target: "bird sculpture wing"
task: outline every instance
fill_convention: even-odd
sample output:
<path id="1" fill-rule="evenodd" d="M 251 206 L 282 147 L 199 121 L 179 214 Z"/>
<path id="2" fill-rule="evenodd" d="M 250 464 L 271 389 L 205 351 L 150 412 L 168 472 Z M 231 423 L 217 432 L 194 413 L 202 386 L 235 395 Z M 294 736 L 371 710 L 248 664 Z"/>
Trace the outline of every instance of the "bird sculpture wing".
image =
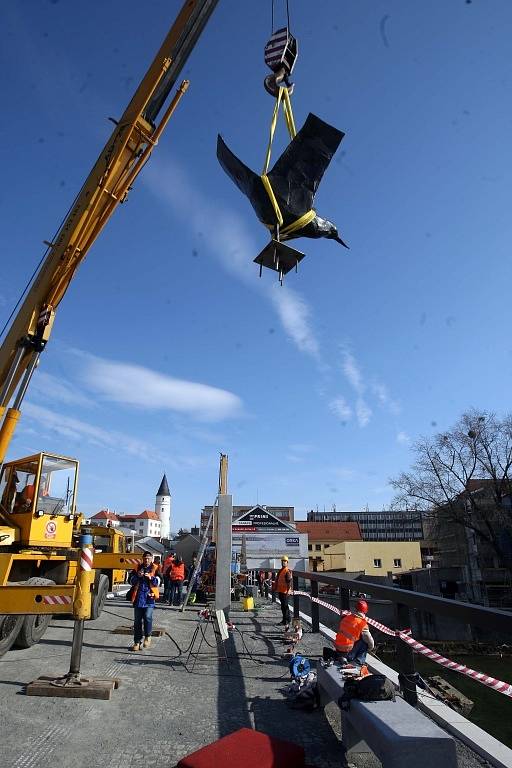
<path id="1" fill-rule="evenodd" d="M 310 113 L 302 127 L 277 161 L 268 175 L 274 192 L 280 204 L 287 208 L 288 212 L 298 217 L 313 208 L 314 198 L 322 177 L 345 134 L 314 115 Z"/>
<path id="2" fill-rule="evenodd" d="M 242 193 L 247 196 L 257 215 L 262 223 L 272 223 L 275 219 L 275 214 L 260 177 L 249 168 L 237 157 L 233 154 L 220 135 L 218 135 L 217 148 L 217 157 L 221 166 L 226 173 L 234 182 Z"/>

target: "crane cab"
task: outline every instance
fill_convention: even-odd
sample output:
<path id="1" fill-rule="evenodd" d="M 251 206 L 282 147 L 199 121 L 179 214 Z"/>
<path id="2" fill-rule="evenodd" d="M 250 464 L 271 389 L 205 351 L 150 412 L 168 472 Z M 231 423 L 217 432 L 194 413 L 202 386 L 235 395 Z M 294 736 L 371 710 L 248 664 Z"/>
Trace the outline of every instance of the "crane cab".
<path id="1" fill-rule="evenodd" d="M 44 452 L 17 460 L 4 463 L 0 477 L 0 512 L 4 523 L 11 525 L 15 528 L 14 544 L 20 548 L 26 547 L 49 548 L 54 549 L 71 547 L 76 509 L 76 499 L 79 462 L 74 459 Z"/>

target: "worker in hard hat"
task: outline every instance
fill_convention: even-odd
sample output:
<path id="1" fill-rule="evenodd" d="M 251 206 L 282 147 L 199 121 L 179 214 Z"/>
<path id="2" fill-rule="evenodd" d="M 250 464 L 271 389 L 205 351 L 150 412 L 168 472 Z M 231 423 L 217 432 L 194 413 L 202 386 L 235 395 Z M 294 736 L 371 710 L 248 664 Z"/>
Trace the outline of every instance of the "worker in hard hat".
<path id="1" fill-rule="evenodd" d="M 278 572 L 274 584 L 274 590 L 277 594 L 281 606 L 282 616 L 282 620 L 279 625 L 285 625 L 285 632 L 289 628 L 291 616 L 288 601 L 288 597 L 291 591 L 292 585 L 292 573 L 288 566 L 288 555 L 281 555 L 281 568 Z"/>
<path id="2" fill-rule="evenodd" d="M 369 630 L 366 618 L 368 611 L 368 603 L 360 598 L 356 603 L 355 610 L 342 617 L 340 622 L 335 640 L 335 650 L 328 648 L 323 648 L 323 657 L 324 661 L 334 660 L 349 665 L 353 662 L 356 666 L 361 666 L 365 663 L 367 652 L 373 650 L 375 645 L 374 640 Z"/>

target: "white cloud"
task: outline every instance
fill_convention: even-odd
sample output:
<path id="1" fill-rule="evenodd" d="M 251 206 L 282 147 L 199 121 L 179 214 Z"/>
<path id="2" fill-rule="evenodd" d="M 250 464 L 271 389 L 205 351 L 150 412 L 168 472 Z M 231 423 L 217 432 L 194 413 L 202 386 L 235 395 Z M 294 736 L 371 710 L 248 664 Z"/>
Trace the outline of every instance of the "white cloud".
<path id="1" fill-rule="evenodd" d="M 93 400 L 85 395 L 77 386 L 68 381 L 63 378 L 59 378 L 43 371 L 36 371 L 31 383 L 31 393 L 39 399 L 44 399 L 44 401 L 56 401 L 60 403 L 69 404 L 80 406 L 93 407 L 95 404 Z"/>
<path id="2" fill-rule="evenodd" d="M 381 406 L 394 415 L 398 415 L 401 411 L 399 403 L 392 399 L 386 386 L 380 383 L 372 383 L 372 391 L 376 396 Z"/>
<path id="3" fill-rule="evenodd" d="M 307 454 L 311 453 L 315 449 L 313 445 L 306 443 L 296 443 L 290 445 L 289 448 L 292 452 L 302 454 Z"/>
<path id="4" fill-rule="evenodd" d="M 253 290 L 259 290 L 275 309 L 286 333 L 299 350 L 320 362 L 319 346 L 313 327 L 310 307 L 300 295 L 288 287 L 257 280 L 257 270 L 253 261 L 259 250 L 246 230 L 240 218 L 228 210 L 213 203 L 202 195 L 179 166 L 160 157 L 159 164 L 146 168 L 145 182 L 160 200 L 164 199 L 193 231 L 200 231 L 206 236 L 210 250 L 214 253 L 227 271 Z"/>
<path id="5" fill-rule="evenodd" d="M 296 443 L 289 446 L 289 452 L 286 456 L 287 460 L 293 463 L 301 463 L 305 462 L 309 454 L 311 454 L 314 450 L 314 446 L 310 444 L 302 443 Z"/>
<path id="6" fill-rule="evenodd" d="M 372 410 L 367 404 L 362 397 L 359 397 L 356 402 L 356 414 L 358 422 L 360 427 L 365 427 L 369 422 L 371 418 L 372 414 Z"/>
<path id="7" fill-rule="evenodd" d="M 329 405 L 330 410 L 342 421 L 345 422 L 351 418 L 352 414 L 352 410 L 351 408 L 343 397 L 340 396 L 330 402 Z"/>
<path id="8" fill-rule="evenodd" d="M 299 294 L 286 286 L 275 285 L 270 292 L 270 298 L 279 316 L 283 326 L 287 334 L 295 344 L 299 350 L 319 360 L 320 356 L 319 346 L 311 326 L 311 311 L 309 306 Z"/>
<path id="9" fill-rule="evenodd" d="M 366 391 L 367 387 L 360 368 L 355 358 L 348 349 L 342 347 L 342 370 L 347 380 L 357 396 L 355 410 L 358 423 L 360 427 L 366 427 L 372 417 L 372 411 L 363 396 Z"/>
<path id="10" fill-rule="evenodd" d="M 334 469 L 334 474 L 337 478 L 346 479 L 351 479 L 355 477 L 357 473 L 354 469 L 346 467 L 341 467 Z"/>
<path id="11" fill-rule="evenodd" d="M 300 455 L 292 454 L 287 454 L 286 457 L 287 460 L 292 463 L 304 463 L 305 461 L 305 457 Z"/>
<path id="12" fill-rule="evenodd" d="M 84 363 L 83 380 L 86 385 L 104 399 L 149 410 L 168 410 L 187 414 L 202 421 L 218 421 L 238 415 L 242 412 L 242 402 L 238 396 L 228 391 L 204 384 L 175 378 L 138 365 L 112 361 L 81 353 Z"/>
<path id="13" fill-rule="evenodd" d="M 409 435 L 405 432 L 401 431 L 397 433 L 396 439 L 399 444 L 408 445 L 411 443 L 411 439 Z"/>
<path id="14" fill-rule="evenodd" d="M 342 350 L 343 358 L 342 366 L 344 374 L 351 386 L 357 394 L 363 394 L 366 388 L 365 384 L 364 384 L 361 371 L 353 355 L 347 350 Z"/>
<path id="15" fill-rule="evenodd" d="M 375 396 L 380 406 L 389 412 L 395 415 L 399 414 L 401 410 L 400 405 L 390 396 L 387 386 L 379 382 L 373 382 L 370 386 L 366 383 L 361 369 L 354 355 L 346 347 L 342 347 L 342 369 L 346 379 L 357 397 L 355 409 L 358 422 L 361 427 L 367 426 L 372 416 L 372 410 L 365 398 L 370 394 Z"/>
<path id="16" fill-rule="evenodd" d="M 138 458 L 154 461 L 162 461 L 162 456 L 157 453 L 151 445 L 124 433 L 104 429 L 75 418 L 56 413 L 49 409 L 29 402 L 25 402 L 23 410 L 24 414 L 43 428 L 61 435 L 71 440 L 79 442 L 85 441 L 90 444 L 123 451 Z"/>

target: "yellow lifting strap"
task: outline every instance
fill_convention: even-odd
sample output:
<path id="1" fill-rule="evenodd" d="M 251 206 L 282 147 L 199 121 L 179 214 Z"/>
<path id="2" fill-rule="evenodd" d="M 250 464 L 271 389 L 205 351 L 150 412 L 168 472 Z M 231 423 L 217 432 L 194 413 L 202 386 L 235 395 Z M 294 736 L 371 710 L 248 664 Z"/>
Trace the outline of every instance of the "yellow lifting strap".
<path id="1" fill-rule="evenodd" d="M 269 179 L 267 174 L 271 158 L 272 145 L 277 124 L 281 103 L 283 103 L 283 112 L 291 141 L 295 138 L 297 132 L 294 119 L 290 96 L 286 87 L 280 87 L 276 99 L 270 127 L 270 133 L 265 162 L 261 178 L 263 184 L 273 207 L 279 227 L 283 225 L 283 217 Z M 314 210 L 310 210 L 298 219 L 281 230 L 281 235 L 286 236 L 300 229 L 308 224 L 315 218 L 316 214 Z"/>

